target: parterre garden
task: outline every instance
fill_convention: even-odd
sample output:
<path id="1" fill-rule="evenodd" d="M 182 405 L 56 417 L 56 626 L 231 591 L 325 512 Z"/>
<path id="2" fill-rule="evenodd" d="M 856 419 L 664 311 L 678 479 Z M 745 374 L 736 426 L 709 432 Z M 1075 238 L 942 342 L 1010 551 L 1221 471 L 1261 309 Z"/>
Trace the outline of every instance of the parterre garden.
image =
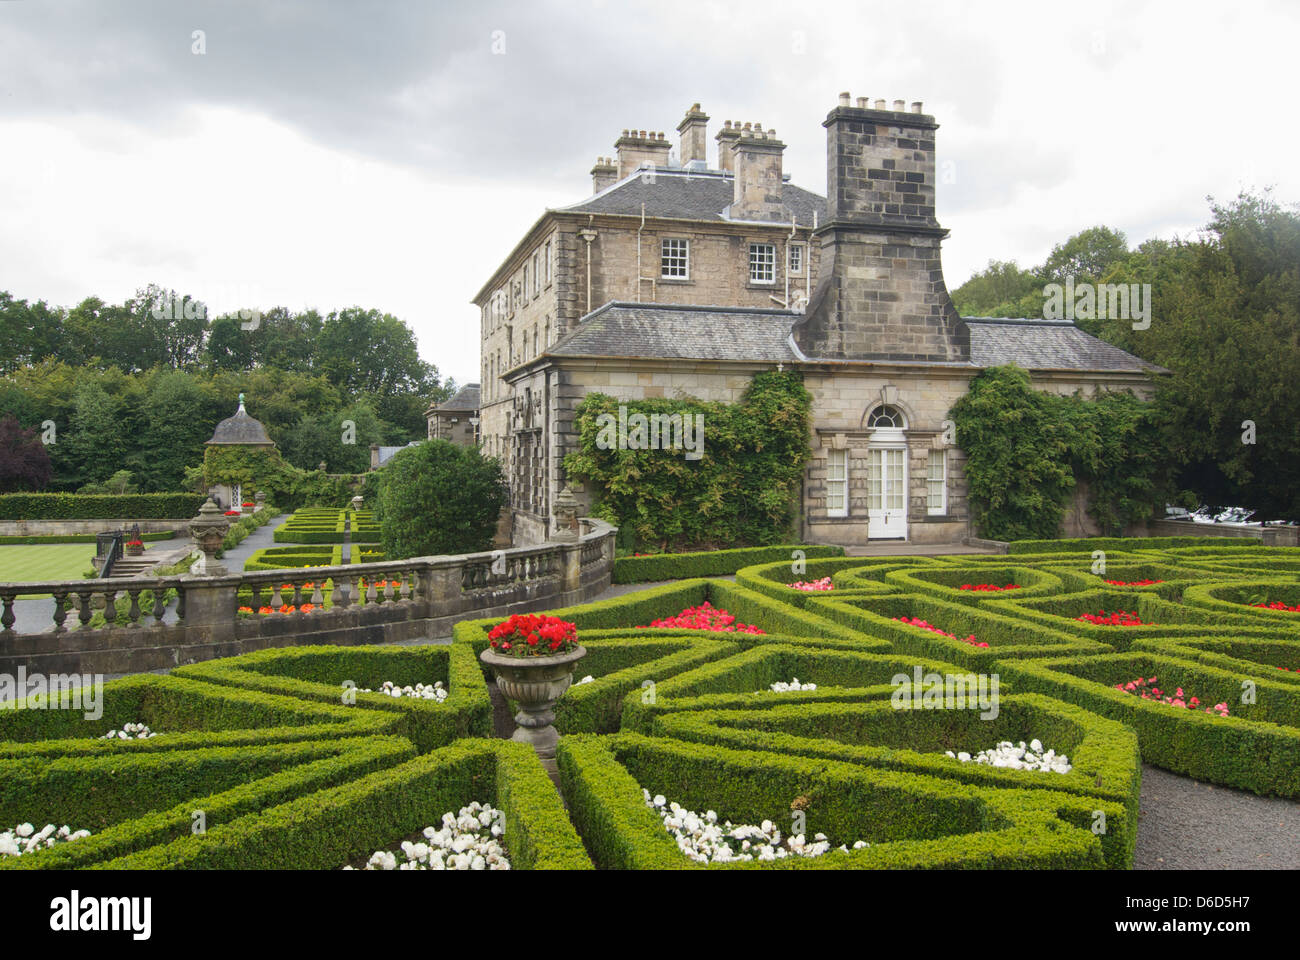
<path id="1" fill-rule="evenodd" d="M 557 707 L 559 794 L 529 747 L 493 738 L 488 682 L 477 660 L 499 618 L 459 622 L 450 646 L 276 648 L 106 684 L 101 718 L 66 710 L 0 710 L 0 868 L 445 868 L 581 869 L 880 868 L 1129 868 L 1133 861 L 1142 761 L 1208 782 L 1280 797 L 1300 798 L 1300 551 L 1227 542 L 1057 541 L 1007 555 L 851 558 L 774 548 L 741 556 L 735 582 L 698 576 L 551 613 L 575 625 L 587 655 Z M 645 576 L 727 570 L 715 557 L 647 558 Z M 4 838 L 32 852 L 5 856 Z"/>

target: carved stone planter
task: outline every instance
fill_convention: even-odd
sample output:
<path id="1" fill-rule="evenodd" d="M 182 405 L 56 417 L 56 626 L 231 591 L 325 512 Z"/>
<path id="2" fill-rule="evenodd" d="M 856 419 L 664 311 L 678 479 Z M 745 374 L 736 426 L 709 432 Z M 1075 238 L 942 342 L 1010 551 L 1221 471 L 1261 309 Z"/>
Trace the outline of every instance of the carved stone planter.
<path id="1" fill-rule="evenodd" d="M 567 653 L 550 656 L 518 658 L 501 655 L 489 648 L 480 653 L 480 660 L 494 671 L 498 688 L 503 696 L 518 703 L 520 708 L 514 719 L 517 726 L 512 741 L 531 744 L 541 759 L 554 759 L 558 734 L 553 726 L 555 704 L 572 683 L 575 666 L 588 652 L 579 646 Z"/>

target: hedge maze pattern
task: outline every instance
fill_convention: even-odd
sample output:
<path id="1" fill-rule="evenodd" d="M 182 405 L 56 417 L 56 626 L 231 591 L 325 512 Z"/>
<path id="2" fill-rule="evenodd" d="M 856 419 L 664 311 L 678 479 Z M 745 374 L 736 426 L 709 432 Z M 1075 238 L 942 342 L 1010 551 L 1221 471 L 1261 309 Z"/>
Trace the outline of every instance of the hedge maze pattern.
<path id="1" fill-rule="evenodd" d="M 460 622 L 451 645 L 408 647 L 290 647 L 178 668 L 169 676 L 141 675 L 105 685 L 103 716 L 91 722 L 68 710 L 0 710 L 0 824 L 64 822 L 93 836 L 22 857 L 0 857 L 0 869 L 90 867 L 335 869 L 395 844 L 474 799 L 506 812 L 506 844 L 515 869 L 1129 868 L 1133 861 L 1142 761 L 1209 782 L 1280 797 L 1300 797 L 1300 611 L 1300 550 L 1128 540 L 1042 544 L 1001 556 L 853 558 L 805 553 L 796 572 L 786 556 L 737 570 L 735 581 L 694 577 L 551 613 L 575 622 L 588 654 L 557 710 L 560 796 L 529 748 L 493 738 L 488 682 L 476 659 L 497 619 Z M 807 859 L 701 865 L 688 859 L 643 800 L 643 789 L 742 823 L 768 821 L 864 848 Z M 998 678 L 996 711 L 898 700 L 899 677 Z M 1065 774 L 970 763 L 946 756 L 1033 738 L 1070 757 Z M 765 631 L 757 634 L 641 627 L 706 601 Z M 362 693 L 385 682 L 442 682 L 450 692 L 443 703 Z M 725 560 L 660 557 L 645 568 L 666 577 L 724 572 Z M 1199 703 L 1196 710 L 1144 698 L 1123 688 L 1138 677 Z M 104 741 L 103 731 L 141 720 L 159 734 L 147 740 Z M 1142 624 L 1112 627 L 1077 619 L 1119 610 Z M 795 677 L 817 688 L 776 694 L 769 685 Z M 825 578 L 834 589 L 803 593 L 785 584 Z"/>

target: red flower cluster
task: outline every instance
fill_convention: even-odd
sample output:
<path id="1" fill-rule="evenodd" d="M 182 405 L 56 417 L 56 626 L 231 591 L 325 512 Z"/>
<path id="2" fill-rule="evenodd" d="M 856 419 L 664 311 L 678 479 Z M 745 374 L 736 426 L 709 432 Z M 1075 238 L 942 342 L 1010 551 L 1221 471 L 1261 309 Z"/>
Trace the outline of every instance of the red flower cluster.
<path id="1" fill-rule="evenodd" d="M 1300 673 L 1300 667 L 1294 668 L 1283 666 L 1278 666 L 1278 669 L 1289 672 L 1295 672 Z"/>
<path id="2" fill-rule="evenodd" d="M 1211 707 L 1202 707 L 1199 699 L 1194 696 L 1186 696 L 1182 687 L 1177 687 L 1173 696 L 1166 695 L 1155 685 L 1158 678 L 1154 676 L 1148 679 L 1140 677 L 1133 681 L 1115 684 L 1115 689 L 1138 695 L 1142 698 L 1190 710 L 1203 710 L 1208 713 L 1226 718 L 1229 714 L 1226 702 L 1221 702 Z"/>
<path id="3" fill-rule="evenodd" d="M 1300 612 L 1300 605 L 1290 606 L 1281 601 L 1274 601 L 1267 603 L 1253 604 L 1254 607 L 1275 610 L 1280 610 L 1292 612 Z"/>
<path id="4" fill-rule="evenodd" d="M 569 652 L 577 646 L 576 624 L 551 616 L 532 614 L 516 614 L 494 627 L 489 633 L 490 646 L 501 653 L 516 657 L 545 656 Z"/>
<path id="5" fill-rule="evenodd" d="M 1147 579 L 1128 582 L 1116 580 L 1110 580 L 1108 579 L 1103 581 L 1110 585 L 1130 587 L 1140 587 L 1153 585 L 1166 582 L 1158 579 Z"/>
<path id="6" fill-rule="evenodd" d="M 143 547 L 143 542 L 138 538 L 127 541 L 125 545 L 129 547 Z"/>
<path id="7" fill-rule="evenodd" d="M 230 510 L 225 512 L 225 516 L 240 516 L 241 512 L 238 510 Z"/>
<path id="8" fill-rule="evenodd" d="M 999 591 L 1021 589 L 1022 587 L 1017 584 L 1008 584 L 1004 586 L 999 586 L 991 584 L 978 584 L 974 585 L 968 584 L 963 584 L 959 589 L 965 591 L 979 591 L 984 592 Z"/>
<path id="9" fill-rule="evenodd" d="M 717 632 L 739 632 L 753 634 L 765 634 L 765 631 L 755 626 L 736 622 L 735 616 L 721 608 L 713 608 L 707 600 L 702 605 L 685 609 L 676 616 L 652 621 L 647 628 L 678 628 L 707 630 Z M 646 625 L 639 625 L 637 629 L 646 629 Z"/>
<path id="10" fill-rule="evenodd" d="M 1095 614 L 1083 614 L 1075 618 L 1080 621 L 1084 621 L 1096 625 L 1115 626 L 1157 625 L 1149 623 L 1144 623 L 1136 612 L 1117 611 L 1113 613 L 1108 613 L 1103 610 Z"/>
<path id="11" fill-rule="evenodd" d="M 892 619 L 948 637 L 952 639 L 956 639 L 976 647 L 989 648 L 988 642 L 979 642 L 973 633 L 964 638 L 960 638 L 953 634 L 936 627 L 921 618 L 896 617 Z"/>
<path id="12" fill-rule="evenodd" d="M 258 608 L 257 613 L 263 615 L 275 613 L 289 614 L 295 612 L 298 608 L 293 605 L 283 604 L 279 607 L 273 607 L 268 605 L 264 605 Z M 302 612 L 309 612 L 315 609 L 315 605 L 311 603 L 304 603 L 301 607 Z M 240 606 L 237 612 L 251 614 L 255 611 L 249 606 Z"/>
<path id="13" fill-rule="evenodd" d="M 253 502 L 249 501 L 247 502 L 243 502 L 241 505 L 244 507 L 251 507 L 255 505 Z"/>

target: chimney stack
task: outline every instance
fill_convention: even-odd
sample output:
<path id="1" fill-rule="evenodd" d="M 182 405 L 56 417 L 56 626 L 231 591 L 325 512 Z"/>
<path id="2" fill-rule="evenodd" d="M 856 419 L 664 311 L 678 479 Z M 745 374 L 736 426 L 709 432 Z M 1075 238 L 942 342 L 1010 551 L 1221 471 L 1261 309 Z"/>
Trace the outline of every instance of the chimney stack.
<path id="1" fill-rule="evenodd" d="M 618 180 L 618 168 L 611 157 L 600 157 L 591 170 L 593 185 L 593 194 L 598 193 Z"/>
<path id="2" fill-rule="evenodd" d="M 907 113 L 904 101 L 894 101 L 894 111 L 885 110 L 886 100 L 876 99 L 872 110 L 864 97 L 850 107 L 843 96 L 827 117 L 827 220 L 817 232 L 821 240 L 823 279 L 794 335 L 801 350 L 809 356 L 833 359 L 912 361 L 969 361 L 969 332 L 958 316 L 943 281 L 940 244 L 947 234 L 935 217 L 935 117 L 921 113 L 919 102 Z"/>
<path id="3" fill-rule="evenodd" d="M 746 124 L 739 138 L 732 143 L 734 179 L 734 192 L 730 215 L 732 219 L 743 220 L 782 221 L 786 220 L 783 200 L 783 152 L 786 145 L 777 139 L 774 131 L 763 132 L 761 124 L 755 124 L 753 130 Z"/>
<path id="4" fill-rule="evenodd" d="M 653 166 L 657 168 L 667 168 L 671 142 L 666 140 L 663 132 L 628 130 L 624 130 L 622 135 L 615 143 L 618 160 L 617 176 L 620 180 L 643 166 Z"/>
<path id="5" fill-rule="evenodd" d="M 707 123 L 710 118 L 703 112 L 699 103 L 694 103 L 686 113 L 685 117 L 677 127 L 680 137 L 680 158 L 682 166 L 686 167 L 694 161 L 699 161 L 700 166 L 707 167 Z"/>
<path id="6" fill-rule="evenodd" d="M 718 147 L 718 169 L 729 172 L 734 170 L 732 148 L 735 142 L 740 136 L 741 128 L 738 122 L 733 125 L 733 121 L 728 120 L 715 136 Z"/>

